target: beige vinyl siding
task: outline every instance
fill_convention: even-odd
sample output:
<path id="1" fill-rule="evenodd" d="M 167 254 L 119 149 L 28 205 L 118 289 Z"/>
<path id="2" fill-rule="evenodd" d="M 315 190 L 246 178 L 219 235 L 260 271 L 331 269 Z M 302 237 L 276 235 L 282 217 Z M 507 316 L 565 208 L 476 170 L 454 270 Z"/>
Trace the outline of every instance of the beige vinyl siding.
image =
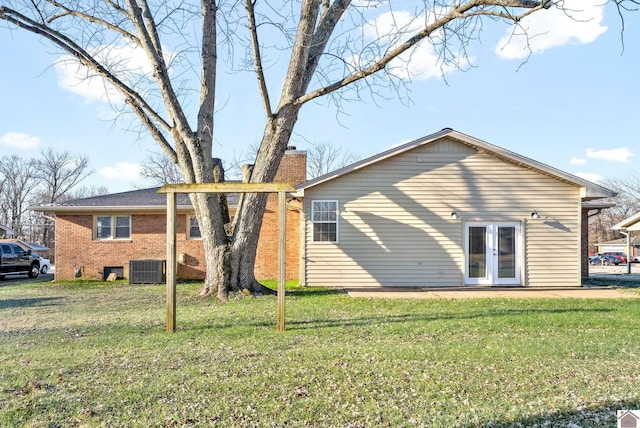
<path id="1" fill-rule="evenodd" d="M 337 243 L 312 242 L 312 226 L 307 218 L 305 255 L 306 261 L 305 281 L 308 285 L 359 286 L 459 286 L 464 283 L 464 221 L 517 221 L 522 225 L 523 276 L 526 286 L 557 286 L 578 285 L 579 271 L 580 202 L 579 187 L 521 166 L 510 163 L 450 139 L 445 139 L 395 156 L 359 170 L 309 188 L 305 190 L 305 211 L 310 212 L 312 200 L 339 200 L 339 234 Z M 543 219 L 531 220 L 529 214 L 536 210 Z M 450 215 L 454 210 L 462 217 L 458 220 L 451 220 Z"/>

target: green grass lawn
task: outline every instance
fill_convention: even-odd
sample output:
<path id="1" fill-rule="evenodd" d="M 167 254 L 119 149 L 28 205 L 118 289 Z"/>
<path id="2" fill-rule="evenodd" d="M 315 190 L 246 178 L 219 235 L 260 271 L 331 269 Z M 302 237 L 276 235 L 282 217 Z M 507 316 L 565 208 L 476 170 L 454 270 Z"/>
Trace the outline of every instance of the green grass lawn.
<path id="1" fill-rule="evenodd" d="M 135 286 L 122 283 L 16 283 L 0 281 L 0 426 L 56 427 L 83 426 L 171 427 L 218 426 L 454 427 L 503 426 L 615 426 L 615 409 L 640 409 L 640 299 L 600 300 L 549 299 L 401 300 L 355 299 L 331 290 L 291 288 L 287 296 L 287 331 L 276 332 L 276 297 L 236 298 L 226 304 L 196 298 L 200 284 L 178 284 L 177 333 L 164 332 L 164 286 Z"/>

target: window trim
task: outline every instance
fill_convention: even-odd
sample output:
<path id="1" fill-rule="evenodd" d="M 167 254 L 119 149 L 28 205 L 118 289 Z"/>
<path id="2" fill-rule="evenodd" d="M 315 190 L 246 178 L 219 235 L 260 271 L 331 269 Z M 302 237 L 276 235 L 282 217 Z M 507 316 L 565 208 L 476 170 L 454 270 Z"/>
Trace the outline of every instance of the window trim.
<path id="1" fill-rule="evenodd" d="M 106 214 L 102 215 L 93 215 L 93 241 L 131 241 L 133 233 L 132 229 L 132 215 L 122 214 L 113 214 L 109 215 Z M 107 237 L 98 237 L 98 219 L 106 217 L 110 218 L 111 223 L 110 226 L 110 235 Z M 117 237 L 115 236 L 117 228 L 117 218 L 128 218 L 128 230 L 129 232 L 127 237 Z"/>
<path id="2" fill-rule="evenodd" d="M 199 226 L 199 223 L 197 223 L 197 218 L 195 214 L 187 214 L 186 217 L 186 236 L 187 240 L 202 240 L 202 233 Z M 192 236 L 191 233 L 191 219 L 195 219 L 198 226 L 199 236 Z"/>
<path id="3" fill-rule="evenodd" d="M 316 200 L 311 200 L 311 240 L 313 243 L 330 244 L 334 244 L 339 242 L 339 229 L 340 207 L 339 200 L 320 199 Z M 315 202 L 331 203 L 335 203 L 335 212 L 336 216 L 335 220 L 330 220 L 324 221 L 320 220 L 316 221 L 314 217 L 315 217 Z M 315 224 L 335 224 L 335 240 L 315 240 Z"/>

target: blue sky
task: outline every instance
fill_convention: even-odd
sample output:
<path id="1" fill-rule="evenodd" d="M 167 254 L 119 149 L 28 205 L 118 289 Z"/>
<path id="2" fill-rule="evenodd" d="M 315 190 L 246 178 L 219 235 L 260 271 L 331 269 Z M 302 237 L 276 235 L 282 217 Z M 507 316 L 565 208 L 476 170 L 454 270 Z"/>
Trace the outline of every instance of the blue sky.
<path id="1" fill-rule="evenodd" d="M 640 14 L 629 14 L 626 19 L 624 54 L 620 34 L 620 20 L 612 6 L 592 6 L 589 1 L 572 0 L 585 12 L 575 12 L 580 19 L 572 20 L 549 11 L 536 14 L 526 25 L 539 36 L 530 41 L 533 54 L 524 65 L 522 45 L 518 38 L 507 43 L 504 38 L 510 29 L 503 22 L 486 25 L 480 42 L 472 44 L 469 50 L 473 67 L 464 72 L 451 70 L 443 77 L 433 71 L 433 55 L 423 45 L 414 54 L 410 100 L 364 98 L 359 102 L 345 103 L 341 114 L 326 100 L 320 99 L 303 107 L 292 143 L 305 150 L 310 142 L 327 142 L 363 156 L 376 154 L 391 147 L 449 127 L 594 182 L 640 172 L 640 78 Z M 51 66 L 61 55 L 46 42 L 29 33 L 0 28 L 0 79 L 2 86 L 0 109 L 0 155 L 16 154 L 26 157 L 37 157 L 41 149 L 49 147 L 87 155 L 95 172 L 84 184 L 106 185 L 112 192 L 130 190 L 134 183 L 142 184 L 138 175 L 139 165 L 150 151 L 159 152 L 158 147 L 149 137 L 123 129 L 129 122 L 113 122 L 114 113 L 97 87 L 80 85 L 73 81 L 72 69 Z M 214 154 L 226 160 L 260 140 L 264 120 L 256 85 L 251 74 L 221 73 L 218 95 L 222 106 L 217 110 Z M 373 15 L 380 30 L 389 25 L 386 14 Z"/>

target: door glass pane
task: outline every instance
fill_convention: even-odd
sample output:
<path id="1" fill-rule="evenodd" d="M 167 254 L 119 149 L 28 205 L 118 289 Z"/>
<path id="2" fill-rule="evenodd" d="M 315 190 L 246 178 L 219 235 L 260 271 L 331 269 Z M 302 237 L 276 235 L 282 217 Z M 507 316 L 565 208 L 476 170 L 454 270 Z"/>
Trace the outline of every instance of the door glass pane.
<path id="1" fill-rule="evenodd" d="M 469 238 L 468 247 L 469 251 L 468 264 L 469 262 L 468 270 L 469 278 L 483 278 L 487 276 L 486 268 L 487 270 L 486 249 L 486 227 L 482 226 L 483 227 L 469 227 Z"/>
<path id="2" fill-rule="evenodd" d="M 498 278 L 514 278 L 516 273 L 516 250 L 515 227 L 498 227 Z"/>

